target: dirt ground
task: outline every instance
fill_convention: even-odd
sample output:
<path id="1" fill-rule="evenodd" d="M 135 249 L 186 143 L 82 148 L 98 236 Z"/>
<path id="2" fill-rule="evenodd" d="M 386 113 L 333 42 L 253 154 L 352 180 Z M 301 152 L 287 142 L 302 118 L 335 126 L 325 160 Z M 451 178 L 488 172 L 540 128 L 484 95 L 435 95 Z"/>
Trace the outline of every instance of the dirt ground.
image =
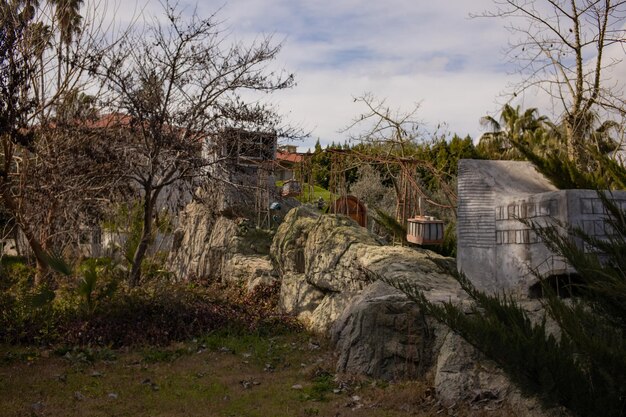
<path id="1" fill-rule="evenodd" d="M 278 416 L 389 416 L 484 415 L 493 416 L 508 415 L 502 410 L 494 412 L 444 408 L 436 400 L 429 384 L 418 382 L 391 383 L 334 374 L 332 352 L 324 344 L 305 334 L 294 334 L 276 337 L 242 336 L 213 336 L 164 348 L 141 348 L 115 351 L 104 349 L 49 350 L 0 346 L 0 415 L 8 417 L 19 416 L 231 416 L 261 417 Z"/>

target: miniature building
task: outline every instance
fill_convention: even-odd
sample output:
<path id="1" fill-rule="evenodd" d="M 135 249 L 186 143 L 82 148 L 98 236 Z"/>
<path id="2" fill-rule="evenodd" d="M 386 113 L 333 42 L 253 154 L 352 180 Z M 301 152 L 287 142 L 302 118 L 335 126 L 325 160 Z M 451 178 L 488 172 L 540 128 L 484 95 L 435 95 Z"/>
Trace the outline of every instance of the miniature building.
<path id="1" fill-rule="evenodd" d="M 407 220 L 407 235 L 406 237 L 407 241 L 420 245 L 434 245 L 443 243 L 444 235 L 444 222 L 441 220 L 437 220 L 431 216 L 418 216 Z"/>
<path id="2" fill-rule="evenodd" d="M 270 220 L 269 202 L 274 199 L 277 192 L 275 185 L 274 171 L 276 164 L 277 134 L 273 132 L 248 131 L 241 129 L 228 128 L 220 133 L 210 137 L 205 141 L 203 149 L 203 156 L 210 162 L 205 169 L 207 176 L 204 186 L 211 195 L 211 200 L 219 203 L 213 209 L 235 216 L 256 218 L 257 227 L 269 226 Z"/>
<path id="3" fill-rule="evenodd" d="M 221 136 L 225 142 L 223 149 L 227 152 L 223 155 L 233 158 L 236 158 L 240 164 L 246 162 L 272 160 L 275 158 L 277 142 L 276 134 L 260 132 L 253 132 L 240 129 L 228 129 Z"/>
<path id="4" fill-rule="evenodd" d="M 203 147 L 203 156 L 212 161 L 217 162 L 228 160 L 228 165 L 250 166 L 262 161 L 274 161 L 277 147 L 277 137 L 275 133 L 269 132 L 248 131 L 243 129 L 228 128 L 218 134 L 208 137 Z"/>
<path id="5" fill-rule="evenodd" d="M 277 181 L 286 181 L 295 178 L 294 172 L 298 165 L 302 163 L 303 159 L 303 154 L 296 153 L 296 146 L 292 145 L 286 145 L 280 147 L 276 153 L 276 159 L 275 176 Z"/>
<path id="6" fill-rule="evenodd" d="M 281 191 L 281 195 L 287 197 L 292 197 L 299 196 L 302 192 L 302 188 L 299 182 L 293 179 L 290 179 L 283 184 Z"/>
<path id="7" fill-rule="evenodd" d="M 558 190 L 528 162 L 516 161 L 460 160 L 459 164 L 457 226 L 457 266 L 459 271 L 464 272 L 478 289 L 493 292 L 512 292 L 527 296 L 532 294 L 531 288 L 536 287 L 537 279 L 532 271 L 537 271 L 543 278 L 568 277 L 575 271 L 545 246 L 531 229 L 519 219 L 527 219 L 540 226 L 552 224 L 556 220 L 566 225 L 582 228 L 585 232 L 600 238 L 607 235 L 604 207 L 595 190 Z M 612 198 L 626 210 L 626 192 L 613 192 Z"/>

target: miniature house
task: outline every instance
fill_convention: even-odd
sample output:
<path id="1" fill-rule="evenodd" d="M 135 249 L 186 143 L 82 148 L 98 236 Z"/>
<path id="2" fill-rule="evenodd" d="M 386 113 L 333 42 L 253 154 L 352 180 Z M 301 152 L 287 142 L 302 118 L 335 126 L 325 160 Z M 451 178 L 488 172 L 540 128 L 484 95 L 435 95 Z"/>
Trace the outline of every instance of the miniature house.
<path id="1" fill-rule="evenodd" d="M 253 166 L 264 161 L 272 161 L 275 159 L 277 147 L 277 133 L 269 132 L 250 131 L 242 129 L 228 128 L 217 134 L 207 137 L 203 147 L 203 156 L 212 162 L 217 163 L 225 161 L 231 166 L 235 165 L 240 166 Z"/>
<path id="2" fill-rule="evenodd" d="M 255 218 L 259 227 L 268 225 L 270 216 L 269 211 L 270 202 L 276 197 L 274 170 L 276 165 L 277 136 L 275 132 L 248 131 L 241 129 L 228 128 L 207 138 L 203 146 L 203 155 L 209 163 L 204 169 L 207 175 L 204 187 L 210 190 L 212 200 L 220 202 L 214 209 L 235 216 Z"/>
<path id="3" fill-rule="evenodd" d="M 294 179 L 290 179 L 285 182 L 281 188 L 281 195 L 285 197 L 294 197 L 299 196 L 302 192 L 302 188 L 300 182 Z"/>
<path id="4" fill-rule="evenodd" d="M 241 129 L 228 129 L 222 133 L 221 137 L 223 140 L 223 155 L 236 159 L 240 163 L 271 160 L 275 158 L 277 142 L 277 138 L 275 133 L 269 133 L 252 131 L 248 131 Z"/>
<path id="5" fill-rule="evenodd" d="M 600 198 L 595 190 L 558 190 L 527 161 L 459 160 L 457 227 L 457 269 L 464 273 L 478 289 L 485 291 L 514 293 L 531 297 L 539 282 L 535 272 L 548 279 L 571 279 L 575 271 L 545 246 L 529 226 L 520 220 L 530 221 L 539 226 L 552 225 L 556 220 L 562 224 L 580 228 L 599 239 L 610 233 L 605 224 L 605 212 Z M 626 210 L 626 192 L 613 192 L 611 198 Z"/>
<path id="6" fill-rule="evenodd" d="M 304 159 L 304 154 L 298 153 L 296 152 L 297 148 L 293 145 L 285 145 L 278 148 L 276 155 L 275 177 L 277 181 L 286 181 L 295 178 L 295 172 Z"/>

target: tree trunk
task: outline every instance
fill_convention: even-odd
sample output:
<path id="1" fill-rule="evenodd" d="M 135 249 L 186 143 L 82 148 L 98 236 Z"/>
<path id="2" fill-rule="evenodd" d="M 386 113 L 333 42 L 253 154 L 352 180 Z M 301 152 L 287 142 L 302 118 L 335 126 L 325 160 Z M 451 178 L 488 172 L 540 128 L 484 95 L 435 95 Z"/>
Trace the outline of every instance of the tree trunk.
<path id="1" fill-rule="evenodd" d="M 584 143 L 583 133 L 581 128 L 582 122 L 574 115 L 567 117 L 565 124 L 566 130 L 566 136 L 567 156 L 570 161 L 575 163 L 576 167 L 580 168 L 584 168 L 585 163 L 583 157 L 584 153 L 583 149 Z"/>
<path id="2" fill-rule="evenodd" d="M 136 287 L 139 283 L 141 275 L 141 266 L 144 259 L 151 240 L 152 232 L 153 215 L 156 199 L 158 195 L 158 190 L 146 190 L 144 204 L 142 236 L 134 255 L 129 280 L 130 287 Z"/>
<path id="3" fill-rule="evenodd" d="M 15 220 L 17 225 L 24 235 L 35 257 L 36 263 L 36 273 L 34 283 L 37 286 L 48 271 L 48 257 L 40 242 L 36 237 L 29 224 L 25 221 L 18 211 L 16 202 L 15 202 L 7 184 L 6 183 L 2 185 L 2 195 L 4 202 L 5 208 L 7 208 Z"/>

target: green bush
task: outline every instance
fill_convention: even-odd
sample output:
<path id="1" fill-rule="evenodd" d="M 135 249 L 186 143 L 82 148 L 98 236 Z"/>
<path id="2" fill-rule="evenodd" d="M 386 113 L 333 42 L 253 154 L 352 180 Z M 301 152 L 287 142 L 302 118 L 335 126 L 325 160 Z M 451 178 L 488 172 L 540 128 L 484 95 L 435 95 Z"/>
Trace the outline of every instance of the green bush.
<path id="1" fill-rule="evenodd" d="M 159 252 L 151 256 L 145 258 L 141 267 L 141 280 L 143 284 L 148 283 L 153 283 L 156 281 L 165 282 L 165 283 L 169 282 L 173 279 L 173 275 L 167 268 L 167 262 L 168 252 Z"/>
<path id="2" fill-rule="evenodd" d="M 76 275 L 57 278 L 54 289 L 47 284 L 32 287 L 33 269 L 17 261 L 2 271 L 0 298 L 0 341 L 12 344 L 62 345 L 71 346 L 105 346 L 116 347 L 134 345 L 165 345 L 175 341 L 181 341 L 216 331 L 226 329 L 240 332 L 261 334 L 297 328 L 294 320 L 276 313 L 279 285 L 259 286 L 250 293 L 239 288 L 231 299 L 217 299 L 215 288 L 170 283 L 168 279 L 158 279 L 158 272 L 140 288 L 128 289 L 120 284 L 123 274 L 110 259 L 88 259 L 78 266 Z"/>

